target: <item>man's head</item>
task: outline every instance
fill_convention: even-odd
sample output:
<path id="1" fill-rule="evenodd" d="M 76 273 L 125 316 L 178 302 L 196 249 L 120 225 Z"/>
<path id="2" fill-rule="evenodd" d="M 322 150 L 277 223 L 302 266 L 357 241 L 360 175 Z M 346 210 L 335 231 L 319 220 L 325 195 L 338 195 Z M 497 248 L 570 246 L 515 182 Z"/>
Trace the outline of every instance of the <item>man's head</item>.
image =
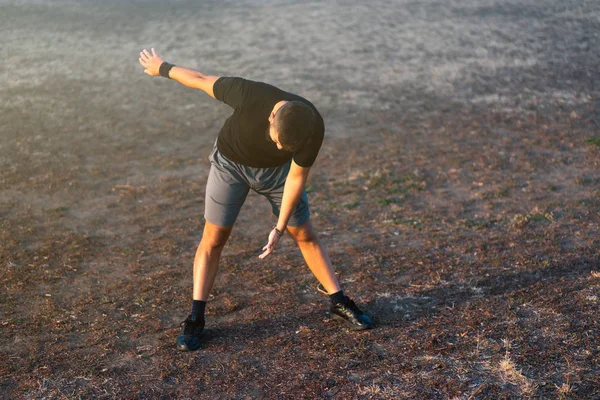
<path id="1" fill-rule="evenodd" d="M 294 152 L 301 148 L 312 134 L 315 128 L 316 117 L 312 109 L 304 103 L 299 101 L 287 101 L 278 107 L 279 102 L 274 108 L 269 118 L 270 125 L 269 130 L 269 136 L 276 144 L 279 149 Z"/>

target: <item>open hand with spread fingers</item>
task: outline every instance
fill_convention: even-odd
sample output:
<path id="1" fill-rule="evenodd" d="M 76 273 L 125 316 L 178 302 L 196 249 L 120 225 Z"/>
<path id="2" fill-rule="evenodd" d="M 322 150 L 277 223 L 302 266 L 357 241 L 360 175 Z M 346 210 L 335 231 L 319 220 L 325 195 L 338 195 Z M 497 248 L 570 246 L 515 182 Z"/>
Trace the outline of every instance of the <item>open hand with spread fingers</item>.
<path id="1" fill-rule="evenodd" d="M 145 68 L 144 73 L 145 73 L 151 76 L 159 76 L 159 69 L 164 60 L 157 54 L 154 48 L 151 48 L 151 54 L 148 50 L 144 49 L 140 54 L 139 63 Z"/>

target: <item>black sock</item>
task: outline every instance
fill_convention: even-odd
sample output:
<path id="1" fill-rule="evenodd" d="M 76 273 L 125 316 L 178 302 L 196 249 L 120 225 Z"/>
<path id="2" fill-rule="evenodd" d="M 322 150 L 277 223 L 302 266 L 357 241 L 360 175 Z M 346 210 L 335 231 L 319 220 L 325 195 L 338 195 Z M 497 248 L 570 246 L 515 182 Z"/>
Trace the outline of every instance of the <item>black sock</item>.
<path id="1" fill-rule="evenodd" d="M 192 319 L 196 320 L 197 321 L 204 320 L 205 309 L 206 305 L 206 301 L 194 300 L 193 299 L 192 308 Z"/>
<path id="2" fill-rule="evenodd" d="M 331 303 L 335 305 L 336 304 L 344 304 L 346 303 L 346 299 L 344 295 L 343 290 L 341 290 L 337 292 L 329 295 Z"/>

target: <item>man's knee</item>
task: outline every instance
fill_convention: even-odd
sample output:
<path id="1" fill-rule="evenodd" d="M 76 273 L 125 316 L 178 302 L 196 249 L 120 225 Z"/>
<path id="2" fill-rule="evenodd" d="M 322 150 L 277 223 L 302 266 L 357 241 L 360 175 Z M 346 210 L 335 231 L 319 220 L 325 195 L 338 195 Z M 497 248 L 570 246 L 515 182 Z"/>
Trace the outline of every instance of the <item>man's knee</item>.
<path id="1" fill-rule="evenodd" d="M 211 251 L 219 251 L 223 249 L 231 233 L 232 227 L 222 227 L 206 222 L 201 242 L 199 247 L 204 250 Z"/>
<path id="2" fill-rule="evenodd" d="M 213 252 L 211 251 L 221 251 L 224 247 L 226 243 L 226 240 L 221 240 L 214 238 L 208 238 L 204 236 L 203 237 L 200 243 L 199 248 L 201 250 Z"/>
<path id="3" fill-rule="evenodd" d="M 288 231 L 291 237 L 298 243 L 318 243 L 318 238 L 309 220 L 306 223 L 298 227 L 288 227 Z"/>

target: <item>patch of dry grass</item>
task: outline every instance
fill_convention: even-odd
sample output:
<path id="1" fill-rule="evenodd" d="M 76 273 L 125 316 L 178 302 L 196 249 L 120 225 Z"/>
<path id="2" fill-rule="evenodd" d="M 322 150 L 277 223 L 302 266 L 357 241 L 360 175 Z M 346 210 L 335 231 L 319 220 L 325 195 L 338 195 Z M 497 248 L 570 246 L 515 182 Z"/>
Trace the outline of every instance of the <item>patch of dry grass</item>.
<path id="1" fill-rule="evenodd" d="M 497 0 L 393 3 L 380 1 L 349 8 L 335 2 L 254 1 L 153 3 L 141 8 L 117 2 L 10 0 L 2 38 L 8 67 L 0 71 L 4 117 L 0 128 L 0 360 L 0 395 L 9 398 L 442 398 L 446 399 L 547 398 L 599 398 L 596 351 L 600 338 L 598 315 L 598 232 L 600 228 L 597 142 L 586 141 L 597 127 L 599 92 L 593 80 L 600 56 L 591 39 L 597 31 L 596 2 L 522 2 Z M 250 195 L 226 249 L 207 311 L 207 335 L 199 353 L 177 353 L 174 342 L 190 305 L 192 262 L 204 223 L 202 215 L 209 152 L 220 125 L 232 110 L 164 79 L 149 80 L 138 68 L 135 55 L 150 26 L 168 27 L 155 46 L 177 64 L 267 81 L 310 98 L 325 115 L 327 136 L 310 178 L 311 212 L 347 293 L 376 318 L 378 329 L 359 333 L 347 331 L 327 314 L 327 299 L 315 290 L 316 282 L 289 237 L 270 259 L 261 261 L 255 256 L 272 222 L 270 206 Z"/>

